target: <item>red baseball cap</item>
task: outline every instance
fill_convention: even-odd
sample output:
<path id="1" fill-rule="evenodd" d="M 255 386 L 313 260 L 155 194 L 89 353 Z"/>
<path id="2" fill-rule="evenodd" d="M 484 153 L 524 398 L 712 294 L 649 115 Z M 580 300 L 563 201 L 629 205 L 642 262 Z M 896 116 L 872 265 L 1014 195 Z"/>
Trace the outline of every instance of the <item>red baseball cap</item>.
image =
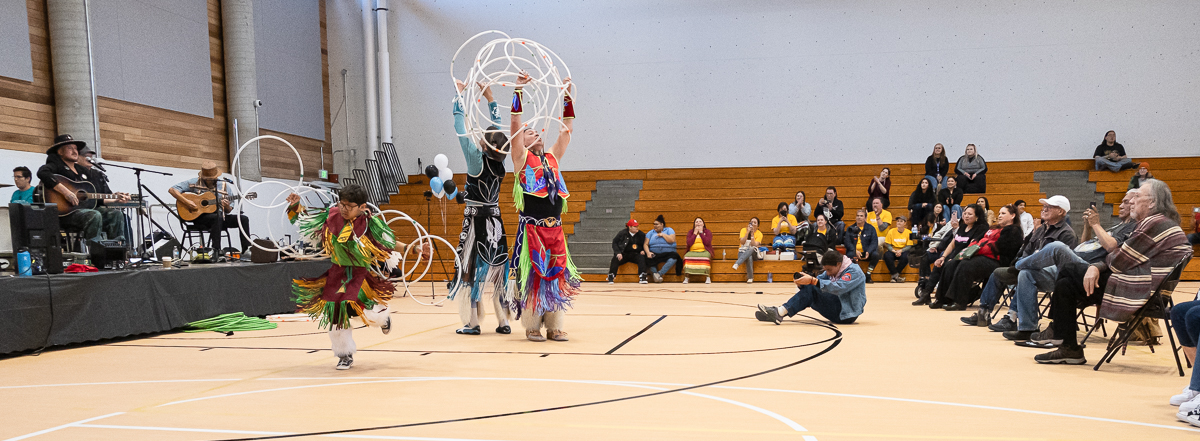
<path id="1" fill-rule="evenodd" d="M 637 226 L 638 224 L 637 220 L 631 219 L 626 224 L 627 227 L 633 226 Z"/>

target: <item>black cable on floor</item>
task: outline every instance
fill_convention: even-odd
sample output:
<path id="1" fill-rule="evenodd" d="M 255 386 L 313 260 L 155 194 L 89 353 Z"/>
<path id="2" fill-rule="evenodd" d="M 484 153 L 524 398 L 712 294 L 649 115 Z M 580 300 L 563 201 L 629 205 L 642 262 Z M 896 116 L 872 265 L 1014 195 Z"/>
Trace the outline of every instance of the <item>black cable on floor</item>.
<path id="1" fill-rule="evenodd" d="M 35 356 L 39 356 L 50 344 L 55 318 L 54 313 L 53 294 L 50 274 L 46 272 L 45 276 L 47 284 L 47 288 L 49 303 L 49 314 L 50 316 L 49 325 L 44 342 L 43 346 L 29 355 Z"/>

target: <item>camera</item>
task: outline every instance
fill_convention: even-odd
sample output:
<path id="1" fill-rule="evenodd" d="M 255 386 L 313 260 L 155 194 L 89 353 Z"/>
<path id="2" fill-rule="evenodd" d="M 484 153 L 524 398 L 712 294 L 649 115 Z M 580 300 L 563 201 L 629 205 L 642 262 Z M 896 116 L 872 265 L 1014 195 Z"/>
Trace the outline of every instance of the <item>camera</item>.
<path id="1" fill-rule="evenodd" d="M 263 106 L 263 102 L 260 100 L 255 100 L 254 102 L 254 106 L 257 107 L 261 107 Z"/>

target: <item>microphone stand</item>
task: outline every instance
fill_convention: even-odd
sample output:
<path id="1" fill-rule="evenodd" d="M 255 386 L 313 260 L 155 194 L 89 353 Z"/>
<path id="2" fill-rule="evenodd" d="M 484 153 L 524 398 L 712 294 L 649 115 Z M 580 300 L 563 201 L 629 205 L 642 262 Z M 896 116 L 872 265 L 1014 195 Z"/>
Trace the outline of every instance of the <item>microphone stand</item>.
<path id="1" fill-rule="evenodd" d="M 132 170 L 135 175 L 137 183 L 139 207 L 138 226 L 138 237 L 142 244 L 142 250 L 137 256 L 144 261 L 154 257 L 154 253 L 150 251 L 149 247 L 145 245 L 145 228 L 143 216 L 154 226 L 159 228 L 160 231 L 170 231 L 160 225 L 153 219 L 149 210 L 145 205 L 145 192 L 147 192 L 152 196 L 170 212 L 174 216 L 178 218 L 178 214 L 173 211 L 160 197 L 142 183 L 141 172 L 148 172 L 165 176 L 172 176 L 171 173 L 162 172 L 134 166 L 127 166 L 109 163 L 103 163 L 103 165 Z M 145 213 L 141 210 L 145 208 Z"/>

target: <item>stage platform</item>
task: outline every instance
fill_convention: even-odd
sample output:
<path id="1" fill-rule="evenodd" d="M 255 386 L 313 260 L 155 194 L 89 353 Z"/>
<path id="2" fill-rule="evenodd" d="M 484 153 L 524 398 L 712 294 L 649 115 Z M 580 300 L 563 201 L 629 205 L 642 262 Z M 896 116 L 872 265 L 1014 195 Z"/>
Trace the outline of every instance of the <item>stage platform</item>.
<path id="1" fill-rule="evenodd" d="M 241 263 L 199 265 L 169 270 L 158 267 L 129 271 L 0 278 L 0 355 L 41 348 L 172 330 L 191 322 L 227 313 L 242 312 L 251 316 L 293 312 L 296 308 L 290 297 L 291 278 L 318 276 L 330 267 L 328 260 L 263 264 Z"/>

